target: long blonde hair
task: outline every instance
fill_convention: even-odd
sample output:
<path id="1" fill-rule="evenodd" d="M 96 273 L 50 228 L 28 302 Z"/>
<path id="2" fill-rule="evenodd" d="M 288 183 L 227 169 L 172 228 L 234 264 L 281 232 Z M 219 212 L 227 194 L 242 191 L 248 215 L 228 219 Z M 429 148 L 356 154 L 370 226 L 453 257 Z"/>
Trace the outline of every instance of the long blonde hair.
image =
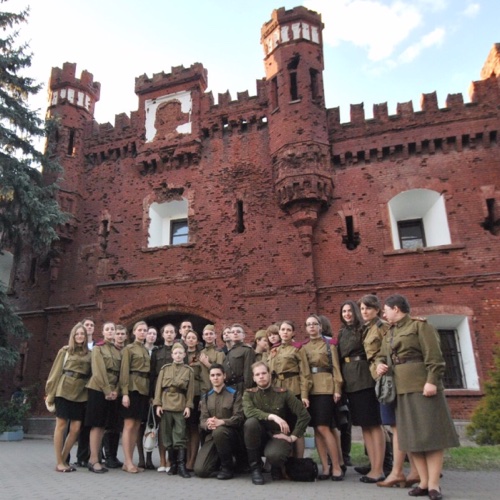
<path id="1" fill-rule="evenodd" d="M 69 336 L 68 346 L 68 350 L 69 354 L 73 354 L 78 351 L 78 353 L 82 355 L 86 355 L 89 351 L 87 341 L 87 337 L 86 330 L 82 322 L 78 322 L 72 329 Z M 84 330 L 85 340 L 82 347 L 78 346 L 75 341 L 75 337 L 77 332 L 80 328 Z"/>

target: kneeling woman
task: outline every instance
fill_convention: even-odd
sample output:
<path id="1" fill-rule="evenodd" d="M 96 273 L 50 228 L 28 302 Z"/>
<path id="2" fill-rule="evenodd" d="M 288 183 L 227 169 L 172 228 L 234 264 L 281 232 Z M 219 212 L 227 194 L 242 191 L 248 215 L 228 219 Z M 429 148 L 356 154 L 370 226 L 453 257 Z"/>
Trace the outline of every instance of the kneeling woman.
<path id="1" fill-rule="evenodd" d="M 91 356 L 87 344 L 86 330 L 82 323 L 77 323 L 71 330 L 68 345 L 62 348 L 58 353 L 51 370 L 46 385 L 46 399 L 48 403 L 55 403 L 56 413 L 56 424 L 54 434 L 54 446 L 56 457 L 56 472 L 71 472 L 75 470 L 66 461 L 71 449 L 77 438 L 84 418 L 87 398 L 86 384 L 90 376 L 91 368 Z M 71 424 L 66 439 L 63 438 L 67 428 L 68 420 Z"/>
<path id="2" fill-rule="evenodd" d="M 311 372 L 312 382 L 312 387 L 309 393 L 309 412 L 311 416 L 310 425 L 314 427 L 315 437 L 322 464 L 323 472 L 318 478 L 325 479 L 330 477 L 334 481 L 341 481 L 344 476 L 340 462 L 340 454 L 338 440 L 335 435 L 336 431 L 335 426 L 335 405 L 341 398 L 342 379 L 336 347 L 321 336 L 321 321 L 317 315 L 310 315 L 306 321 L 306 330 L 310 340 L 300 348 L 305 351 Z M 329 455 L 332 463 L 333 470 L 331 473 L 328 463 L 327 454 Z"/>
<path id="3" fill-rule="evenodd" d="M 136 473 L 142 470 L 133 464 L 133 453 L 138 437 L 141 422 L 146 419 L 149 406 L 149 390 L 150 356 L 144 345 L 148 329 L 147 325 L 143 320 L 134 325 L 133 332 L 135 339 L 133 343 L 126 346 L 122 352 L 122 359 L 119 382 L 122 395 L 122 413 L 124 420 L 124 425 L 122 437 L 122 443 L 124 455 L 124 461 L 123 470 L 130 473 Z"/>
<path id="4" fill-rule="evenodd" d="M 420 484 L 408 492 L 410 496 L 428 496 L 432 500 L 441 500 L 440 479 L 445 448 L 459 446 L 458 437 L 445 399 L 442 379 L 445 368 L 445 362 L 441 351 L 438 331 L 424 320 L 410 318 L 410 305 L 403 295 L 392 295 L 385 300 L 384 315 L 391 327 L 383 339 L 380 356 L 377 357 L 377 375 L 383 375 L 388 369 L 386 362 L 388 356 L 392 356 L 397 396 L 396 418 L 400 449 L 411 454 L 420 478 Z"/>
<path id="5" fill-rule="evenodd" d="M 103 326 L 104 343 L 95 345 L 92 351 L 92 376 L 87 386 L 89 395 L 85 423 L 86 427 L 91 427 L 90 436 L 90 456 L 87 469 L 95 473 L 103 473 L 109 470 L 102 466 L 99 460 L 99 455 L 106 426 L 112 424 L 111 420 L 117 413 L 118 381 L 121 362 L 121 351 L 114 345 L 115 329 L 115 324 L 107 321 Z"/>

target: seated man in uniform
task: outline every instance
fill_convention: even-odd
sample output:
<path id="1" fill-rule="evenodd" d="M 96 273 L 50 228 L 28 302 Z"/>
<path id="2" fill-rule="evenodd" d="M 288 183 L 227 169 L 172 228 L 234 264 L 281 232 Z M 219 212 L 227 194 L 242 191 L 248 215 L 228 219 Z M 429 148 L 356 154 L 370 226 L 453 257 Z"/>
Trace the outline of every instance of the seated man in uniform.
<path id="1" fill-rule="evenodd" d="M 200 477 L 213 477 L 220 464 L 220 470 L 216 475 L 217 479 L 224 480 L 233 478 L 233 456 L 237 455 L 242 443 L 240 431 L 244 420 L 241 395 L 236 390 L 225 385 L 225 370 L 221 364 L 212 364 L 209 373 L 212 389 L 201 397 L 200 405 L 201 411 L 200 426 L 207 434 L 203 445 L 198 454 L 194 467 L 195 474 Z"/>
<path id="2" fill-rule="evenodd" d="M 268 366 L 263 362 L 257 362 L 252 365 L 253 378 L 257 386 L 246 390 L 243 396 L 243 406 L 244 414 L 247 419 L 244 425 L 244 438 L 247 451 L 253 484 L 260 485 L 265 484 L 262 472 L 261 456 L 264 455 L 271 465 L 271 471 L 273 478 L 283 477 L 283 471 L 284 465 L 291 453 L 293 443 L 304 434 L 310 419 L 309 414 L 300 400 L 295 397 L 288 389 L 271 386 L 272 378 Z M 291 415 L 295 415 L 297 419 L 294 428 L 290 429 L 289 423 Z"/>

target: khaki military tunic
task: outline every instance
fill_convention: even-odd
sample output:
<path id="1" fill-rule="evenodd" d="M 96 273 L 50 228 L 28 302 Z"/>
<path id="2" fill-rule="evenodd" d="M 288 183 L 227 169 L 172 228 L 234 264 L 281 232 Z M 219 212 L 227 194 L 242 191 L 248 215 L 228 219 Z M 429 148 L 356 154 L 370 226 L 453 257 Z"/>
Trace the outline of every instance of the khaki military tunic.
<path id="1" fill-rule="evenodd" d="M 118 390 L 118 383 L 120 371 L 122 354 L 120 350 L 114 346 L 113 342 L 107 342 L 103 345 L 95 345 L 92 351 L 92 375 L 87 385 L 87 388 L 102 392 L 107 396 L 111 393 Z"/>
<path id="2" fill-rule="evenodd" d="M 201 397 L 200 406 L 201 411 L 200 426 L 205 431 L 210 432 L 207 427 L 207 419 L 214 417 L 223 420 L 225 426 L 230 427 L 238 428 L 242 426 L 244 421 L 244 417 L 242 405 L 242 396 L 233 389 L 228 387 L 224 386 L 219 393 L 212 389 Z"/>
<path id="3" fill-rule="evenodd" d="M 215 346 L 208 346 L 201 350 L 200 354 L 206 354 L 208 358 L 210 365 L 216 363 L 222 365 L 226 355 Z M 201 370 L 201 394 L 207 393 L 211 389 L 210 374 L 210 369 L 200 362 Z"/>
<path id="4" fill-rule="evenodd" d="M 337 348 L 332 344 L 328 343 L 321 337 L 315 339 L 311 339 L 300 348 L 306 353 L 312 377 L 312 387 L 309 393 L 311 395 L 332 395 L 336 393 L 340 394 L 342 390 L 343 379 L 341 374 Z M 332 366 L 330 363 L 330 358 L 326 349 L 331 349 L 331 356 Z M 327 369 L 328 371 L 321 371 Z"/>
<path id="5" fill-rule="evenodd" d="M 48 377 L 45 389 L 48 403 L 53 403 L 56 397 L 61 397 L 70 401 L 77 402 L 87 402 L 87 392 L 86 385 L 89 379 L 91 372 L 91 352 L 82 355 L 82 351 L 77 348 L 75 353 L 70 354 L 68 350 L 68 345 L 59 350 Z"/>
<path id="6" fill-rule="evenodd" d="M 183 412 L 185 408 L 193 409 L 194 387 L 195 385 L 193 369 L 184 364 L 171 363 L 163 366 L 158 375 L 153 404 L 156 406 L 161 406 L 165 411 L 176 412 Z"/>
<path id="7" fill-rule="evenodd" d="M 387 356 L 392 355 L 394 375 L 397 394 L 403 394 L 422 391 L 426 382 L 436 385 L 438 390 L 443 390 L 442 378 L 445 370 L 445 362 L 441 352 L 439 335 L 435 328 L 424 320 L 418 319 L 413 319 L 407 314 L 403 319 L 390 327 L 382 342 L 382 348 L 376 359 L 377 364 L 387 362 Z"/>
<path id="8" fill-rule="evenodd" d="M 142 343 L 136 341 L 122 348 L 122 359 L 119 382 L 122 395 L 129 395 L 130 392 L 136 391 L 140 394 L 145 396 L 149 395 L 150 356 L 148 351 Z"/>
<path id="9" fill-rule="evenodd" d="M 237 388 L 239 390 L 252 387 L 253 383 L 253 376 L 251 368 L 252 365 L 255 361 L 255 352 L 251 347 L 246 345 L 241 342 L 238 342 L 230 349 L 224 360 L 223 365 L 225 369 L 227 385 Z"/>
<path id="10" fill-rule="evenodd" d="M 302 399 L 307 399 L 312 385 L 312 380 L 308 360 L 305 352 L 298 348 L 290 344 L 283 343 L 269 356 L 267 362 L 273 377 L 273 385 L 285 388 L 291 391 L 295 396 L 299 396 Z"/>
<path id="11" fill-rule="evenodd" d="M 298 438 L 303 436 L 308 424 L 310 420 L 310 415 L 299 400 L 289 391 L 283 388 L 276 387 L 272 385 L 265 389 L 257 388 L 247 389 L 243 396 L 243 409 L 246 419 L 255 418 L 263 423 L 270 434 L 277 434 L 281 433 L 280 427 L 276 422 L 267 420 L 270 414 L 277 415 L 288 422 L 290 419 L 290 414 L 294 414 L 297 418 L 295 426 L 290 433 Z"/>
<path id="12" fill-rule="evenodd" d="M 363 344 L 370 370 L 372 376 L 375 380 L 379 377 L 376 373 L 376 365 L 375 360 L 380 351 L 383 338 L 387 332 L 390 326 L 388 323 L 377 317 L 375 318 L 365 325 Z"/>

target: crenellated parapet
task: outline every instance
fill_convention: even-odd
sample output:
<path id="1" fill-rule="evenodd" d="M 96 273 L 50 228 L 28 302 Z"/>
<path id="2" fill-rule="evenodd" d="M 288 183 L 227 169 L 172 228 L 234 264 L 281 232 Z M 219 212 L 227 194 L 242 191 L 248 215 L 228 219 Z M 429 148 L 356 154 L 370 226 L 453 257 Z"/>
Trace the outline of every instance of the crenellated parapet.
<path id="1" fill-rule="evenodd" d="M 135 83 L 135 94 L 140 95 L 147 94 L 167 88 L 184 86 L 186 83 L 195 81 L 199 82 L 202 88 L 205 89 L 207 84 L 208 73 L 201 63 L 195 63 L 186 69 L 183 65 L 172 67 L 170 73 L 163 72 L 154 74 L 151 78 L 144 74 L 136 78 Z"/>
<path id="2" fill-rule="evenodd" d="M 82 71 L 80 78 L 76 78 L 76 64 L 65 62 L 62 69 L 56 67 L 52 68 L 49 84 L 49 108 L 61 104 L 67 103 L 83 109 L 93 115 L 95 104 L 100 99 L 100 83 L 93 81 L 93 75 L 86 70 Z"/>

